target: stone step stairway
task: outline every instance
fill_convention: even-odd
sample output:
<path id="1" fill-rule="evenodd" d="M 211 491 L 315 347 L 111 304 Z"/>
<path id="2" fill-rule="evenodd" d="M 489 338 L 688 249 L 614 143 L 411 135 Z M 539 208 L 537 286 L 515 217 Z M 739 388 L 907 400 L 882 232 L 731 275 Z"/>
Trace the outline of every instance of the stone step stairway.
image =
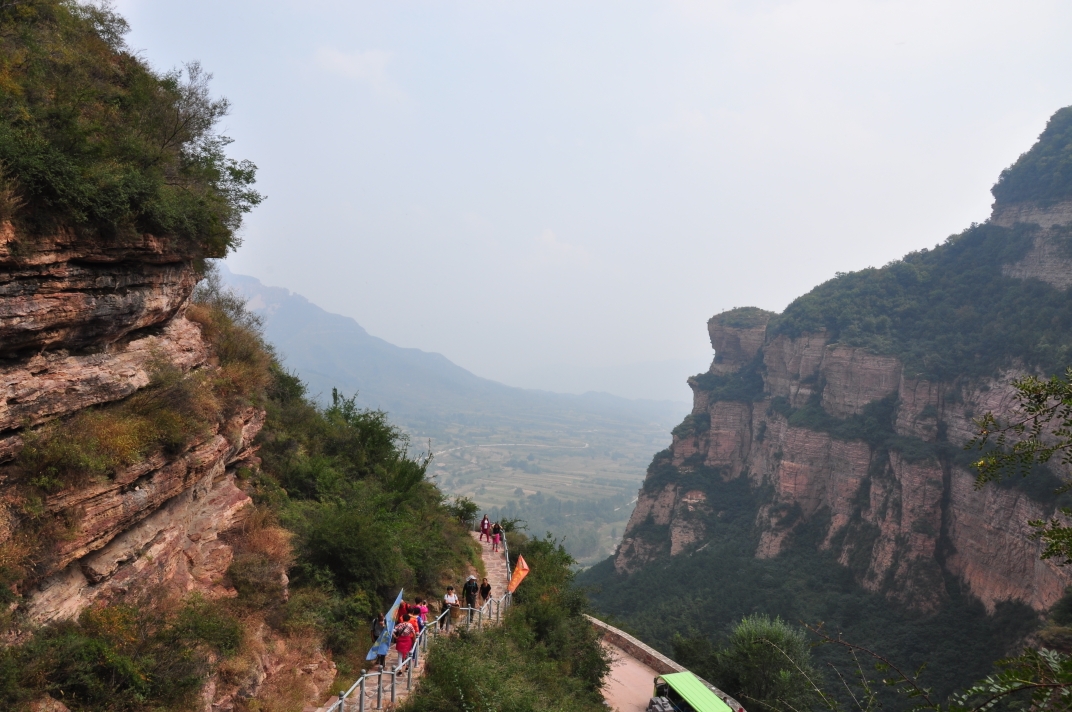
<path id="1" fill-rule="evenodd" d="M 418 644 L 419 651 L 416 659 L 412 659 L 396 674 L 403 661 L 397 660 L 397 653 L 393 651 L 388 655 L 388 665 L 386 671 L 367 673 L 353 685 L 343 699 L 336 696 L 329 699 L 320 707 L 307 706 L 302 712 L 363 712 L 397 709 L 411 692 L 424 672 L 428 649 L 438 636 L 444 634 L 435 622 L 426 627 Z M 501 620 L 509 603 L 506 591 L 510 576 L 509 556 L 504 542 L 501 552 L 493 552 L 491 542 L 480 541 L 478 532 L 471 532 L 481 547 L 481 556 L 489 583 L 492 587 L 491 596 L 487 603 L 469 617 L 466 610 L 461 611 L 461 615 L 453 619 L 451 630 L 461 627 L 497 625 Z"/>

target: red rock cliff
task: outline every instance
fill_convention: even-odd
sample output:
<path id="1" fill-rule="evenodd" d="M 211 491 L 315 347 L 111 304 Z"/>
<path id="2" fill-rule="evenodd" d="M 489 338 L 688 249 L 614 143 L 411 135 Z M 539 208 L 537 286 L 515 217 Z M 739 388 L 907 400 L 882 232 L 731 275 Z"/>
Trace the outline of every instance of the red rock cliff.
<path id="1" fill-rule="evenodd" d="M 144 600 L 142 596 L 199 593 L 209 597 L 234 596 L 225 575 L 233 558 L 232 537 L 222 536 L 242 523 L 251 508 L 251 499 L 236 483 L 236 469 L 255 458 L 252 443 L 264 421 L 264 411 L 246 406 L 228 409 L 193 435 L 177 452 L 158 452 L 113 473 L 61 489 L 50 488 L 39 502 L 27 502 L 27 477 L 19 457 L 29 436 L 42 427 L 51 427 L 89 407 L 121 402 L 149 386 L 161 367 L 188 374 L 217 368 L 199 325 L 185 315 L 197 279 L 194 251 L 148 235 L 111 242 L 66 231 L 47 238 L 21 236 L 10 223 L 0 223 L 0 545 L 24 537 L 30 519 L 52 518 L 65 524 L 65 531 L 34 554 L 28 573 L 17 585 L 16 628 L 5 637 L 15 639 L 34 626 L 75 617 L 90 604 Z M 308 699 L 318 698 L 334 678 L 334 665 L 319 653 L 300 650 L 264 630 L 254 634 L 252 667 L 240 683 L 211 679 L 203 694 L 206 709 L 233 709 L 237 698 L 254 696 L 272 675 L 304 665 L 311 668 Z"/>

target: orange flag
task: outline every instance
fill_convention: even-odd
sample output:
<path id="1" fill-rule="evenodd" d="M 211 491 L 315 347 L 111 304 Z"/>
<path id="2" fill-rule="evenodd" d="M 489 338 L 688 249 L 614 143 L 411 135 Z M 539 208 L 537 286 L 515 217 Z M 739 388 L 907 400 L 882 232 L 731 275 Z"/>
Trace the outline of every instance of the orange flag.
<path id="1" fill-rule="evenodd" d="M 529 571 L 529 567 L 522 556 L 519 556 L 512 576 L 507 588 L 508 592 L 513 593 L 524 578 L 525 578 Z"/>

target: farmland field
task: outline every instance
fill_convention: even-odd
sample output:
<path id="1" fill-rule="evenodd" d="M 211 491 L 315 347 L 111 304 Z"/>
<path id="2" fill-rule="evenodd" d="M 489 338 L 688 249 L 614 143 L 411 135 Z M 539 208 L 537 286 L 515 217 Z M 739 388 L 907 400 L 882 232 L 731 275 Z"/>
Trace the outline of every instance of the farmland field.
<path id="1" fill-rule="evenodd" d="M 581 565 L 590 565 L 612 553 L 623 531 L 652 455 L 670 444 L 669 428 L 659 422 L 645 425 L 631 419 L 592 423 L 593 417 L 585 415 L 575 423 L 555 424 L 539 418 L 494 428 L 451 425 L 431 435 L 410 432 L 414 444 L 433 451 L 430 474 L 448 494 L 470 497 L 494 518 L 503 516 L 525 520 L 530 534 L 541 535 L 549 529 L 562 539 Z"/>

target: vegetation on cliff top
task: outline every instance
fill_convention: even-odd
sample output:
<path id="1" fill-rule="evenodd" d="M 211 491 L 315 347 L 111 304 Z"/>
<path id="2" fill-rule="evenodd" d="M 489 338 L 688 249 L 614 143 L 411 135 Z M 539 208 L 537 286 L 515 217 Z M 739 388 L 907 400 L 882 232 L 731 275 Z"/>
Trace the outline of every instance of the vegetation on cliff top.
<path id="1" fill-rule="evenodd" d="M 1033 202 L 1045 205 L 1072 199 L 1072 107 L 1066 107 L 1059 110 L 1051 117 L 1037 143 L 1011 166 L 1001 173 L 998 183 L 991 189 L 998 203 L 1006 205 L 1024 202 Z"/>
<path id="2" fill-rule="evenodd" d="M 739 307 L 716 314 L 708 323 L 717 323 L 728 327 L 745 329 L 760 326 L 766 323 L 777 314 L 755 307 Z"/>
<path id="3" fill-rule="evenodd" d="M 228 101 L 211 97 L 208 84 L 211 77 L 197 63 L 161 74 L 152 69 L 123 43 L 128 24 L 106 5 L 83 4 L 69 0 L 29 0 L 0 4 L 0 219 L 14 218 L 31 232 L 44 232 L 64 225 L 94 232 L 109 239 L 142 232 L 171 237 L 197 245 L 206 256 L 222 256 L 237 243 L 236 233 L 244 214 L 263 199 L 252 187 L 257 169 L 251 162 L 234 160 L 225 154 L 230 140 L 216 131 L 217 123 L 228 112 Z"/>
<path id="4" fill-rule="evenodd" d="M 1072 302 L 1064 291 L 1042 282 L 1002 276 L 1002 266 L 1020 259 L 1032 245 L 1033 227 L 1006 228 L 985 224 L 976 225 L 931 250 L 920 250 L 886 266 L 837 276 L 791 303 L 782 314 L 770 322 L 769 333 L 795 337 L 805 332 L 828 332 L 830 340 L 901 358 L 908 375 L 951 381 L 957 378 L 989 376 L 1018 362 L 1056 373 L 1072 360 Z"/>
<path id="5" fill-rule="evenodd" d="M 1036 280 L 1025 280 L 1002 276 L 1002 267 L 1021 259 L 1031 246 L 1037 229 L 1027 224 L 1008 228 L 987 224 L 973 226 L 932 249 L 919 250 L 885 266 L 841 274 L 791 303 L 780 316 L 752 307 L 733 309 L 711 319 L 734 328 L 754 328 L 769 319 L 768 336 L 827 332 L 831 341 L 901 358 L 908 375 L 951 381 L 957 378 L 989 376 L 1018 363 L 1050 373 L 1059 372 L 1072 358 L 1072 304 L 1065 291 Z M 1072 106 L 1056 111 L 1036 144 L 1003 173 L 992 191 L 1000 203 L 1034 202 L 1045 205 L 1072 198 Z M 710 375 L 698 377 L 697 385 L 708 390 L 724 387 Z M 727 400 L 746 400 L 740 393 L 725 396 Z"/>

